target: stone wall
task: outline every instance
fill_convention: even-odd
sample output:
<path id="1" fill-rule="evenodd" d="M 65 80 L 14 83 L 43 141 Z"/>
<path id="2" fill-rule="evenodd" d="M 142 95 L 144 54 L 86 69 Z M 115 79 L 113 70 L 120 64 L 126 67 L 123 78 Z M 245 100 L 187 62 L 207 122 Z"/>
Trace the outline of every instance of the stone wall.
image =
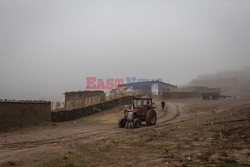
<path id="1" fill-rule="evenodd" d="M 119 105 L 123 105 L 127 104 L 132 101 L 133 97 L 134 96 L 125 96 L 127 97 L 123 97 L 116 99 L 112 100 L 89 106 L 77 109 L 69 110 L 54 112 L 51 113 L 52 121 L 55 122 L 59 122 L 72 120 L 80 118 L 86 116 L 109 109 L 113 108 Z"/>
<path id="2" fill-rule="evenodd" d="M 123 97 L 128 96 L 135 96 L 139 94 L 137 90 L 131 89 L 126 89 L 128 90 L 122 89 L 114 89 L 110 92 L 107 92 L 106 95 L 106 100 L 112 100 Z"/>
<path id="3" fill-rule="evenodd" d="M 1 102 L 0 103 L 0 130 L 9 129 L 7 128 L 14 127 L 20 127 L 32 124 L 38 124 L 43 122 L 47 122 L 51 121 L 51 114 L 50 116 L 51 110 L 51 103 L 49 102 L 28 101 L 17 102 L 3 101 Z"/>
<path id="4" fill-rule="evenodd" d="M 164 99 L 175 99 L 190 98 L 201 97 L 201 92 L 167 92 L 169 93 L 164 93 L 163 96 Z"/>
<path id="5" fill-rule="evenodd" d="M 81 108 L 92 105 L 97 104 L 101 102 L 105 101 L 105 93 L 102 91 L 77 91 L 75 92 L 66 92 L 65 95 L 65 110 L 70 110 L 74 109 Z"/>
<path id="6" fill-rule="evenodd" d="M 86 97 L 78 100 L 74 100 L 65 102 L 65 107 L 66 105 L 65 109 L 67 110 L 71 110 L 74 109 L 81 108 L 92 105 L 97 104 L 104 101 L 102 96 L 94 96 L 90 97 Z"/>

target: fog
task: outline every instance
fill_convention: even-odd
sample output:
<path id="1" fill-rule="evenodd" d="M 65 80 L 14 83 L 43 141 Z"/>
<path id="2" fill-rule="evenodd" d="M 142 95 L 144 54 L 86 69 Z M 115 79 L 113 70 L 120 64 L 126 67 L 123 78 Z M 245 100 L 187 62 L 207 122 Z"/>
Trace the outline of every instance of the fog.
<path id="1" fill-rule="evenodd" d="M 34 99 L 57 100 L 62 99 L 64 91 L 85 90 L 87 82 L 85 77 L 110 78 L 124 78 L 128 77 L 147 78 L 162 78 L 166 82 L 177 85 L 183 85 L 199 75 L 213 73 L 226 70 L 237 70 L 250 65 L 250 0 L 222 0 L 218 1 L 204 0 L 179 1 L 153 0 L 108 0 L 104 1 L 92 0 L 87 1 L 45 0 L 0 0 L 0 99 Z"/>

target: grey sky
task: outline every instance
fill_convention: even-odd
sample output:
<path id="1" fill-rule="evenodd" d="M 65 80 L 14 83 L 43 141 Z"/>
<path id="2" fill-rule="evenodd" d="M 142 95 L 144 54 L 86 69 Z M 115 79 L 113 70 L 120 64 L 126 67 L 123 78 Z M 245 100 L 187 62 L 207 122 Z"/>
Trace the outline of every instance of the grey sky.
<path id="1" fill-rule="evenodd" d="M 177 1 L 157 0 L 91 0 L 87 1 L 81 0 L 77 1 L 71 0 L 0 0 L 0 98 L 39 99 L 55 100 L 62 98 L 62 92 L 76 90 L 84 90 L 86 86 L 86 77 L 111 78 L 124 78 L 128 76 L 134 76 L 138 78 L 151 78 L 162 77 L 166 82 L 168 77 L 171 84 L 184 84 L 200 74 L 230 69 L 237 69 L 250 64 L 250 0 L 182 0 Z"/>

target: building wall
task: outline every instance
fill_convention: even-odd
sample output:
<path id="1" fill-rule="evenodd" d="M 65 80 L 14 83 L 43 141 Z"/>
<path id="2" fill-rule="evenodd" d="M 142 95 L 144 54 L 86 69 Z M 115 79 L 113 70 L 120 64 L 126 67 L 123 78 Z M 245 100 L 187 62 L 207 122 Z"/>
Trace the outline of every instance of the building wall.
<path id="1" fill-rule="evenodd" d="M 137 94 L 138 95 L 144 96 L 146 95 L 150 96 L 152 95 L 152 91 L 151 87 L 152 83 L 150 82 L 141 82 L 137 83 L 123 84 L 124 89 L 125 88 L 129 88 L 135 90 L 135 91 Z"/>
<path id="2" fill-rule="evenodd" d="M 201 93 L 199 92 L 167 92 L 163 94 L 163 98 L 166 99 L 176 99 L 189 98 L 193 98 L 197 97 L 197 98 L 201 97 Z"/>
<path id="3" fill-rule="evenodd" d="M 162 83 L 162 88 L 159 88 L 158 90 L 158 94 L 160 97 L 164 97 L 162 96 L 166 93 L 172 92 L 176 92 L 177 90 L 177 86 L 164 83 Z"/>
<path id="4" fill-rule="evenodd" d="M 105 101 L 105 93 L 102 91 L 79 91 L 77 92 L 66 92 L 65 95 L 65 108 L 66 110 L 70 110 L 84 107 L 92 105 Z"/>
<path id="5" fill-rule="evenodd" d="M 187 87 L 178 88 L 178 91 L 181 92 L 202 92 L 207 90 L 209 88 L 206 86 L 185 86 Z"/>
<path id="6" fill-rule="evenodd" d="M 110 92 L 106 93 L 106 98 L 107 102 L 109 100 L 113 100 L 115 99 L 124 97 L 129 96 L 135 96 L 139 94 L 138 90 L 130 89 L 125 90 L 125 89 L 118 90 L 116 89 L 117 90 L 113 90 Z"/>
<path id="7" fill-rule="evenodd" d="M 177 86 L 173 85 L 158 81 L 150 81 L 146 82 L 136 83 L 125 84 L 121 85 L 125 88 L 128 87 L 132 88 L 130 89 L 138 90 L 137 92 L 138 94 L 136 95 L 148 95 L 150 96 L 157 91 L 155 91 L 156 88 L 152 88 L 152 86 L 158 85 L 158 91 L 157 95 L 161 96 L 162 97 L 164 93 L 169 92 L 176 92 L 177 90 Z M 153 91 L 151 90 L 153 89 Z"/>
<path id="8" fill-rule="evenodd" d="M 49 102 L 45 102 L 41 103 L 37 102 L 38 103 L 32 102 L 0 102 L 0 130 L 3 130 L 12 127 L 20 127 L 32 124 L 38 124 L 43 122 L 47 122 L 51 121 L 51 103 Z"/>

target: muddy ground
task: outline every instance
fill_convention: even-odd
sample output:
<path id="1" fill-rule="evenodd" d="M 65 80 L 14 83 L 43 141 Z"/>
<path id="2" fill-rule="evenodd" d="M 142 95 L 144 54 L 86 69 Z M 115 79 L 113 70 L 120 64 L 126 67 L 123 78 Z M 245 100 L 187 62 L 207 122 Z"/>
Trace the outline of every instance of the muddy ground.
<path id="1" fill-rule="evenodd" d="M 122 106 L 87 117 L 72 121 L 61 123 L 41 125 L 19 129 L 13 129 L 0 134 L 0 166 L 42 166 L 46 167 L 59 166 L 65 167 L 86 166 L 250 166 L 250 99 L 239 98 L 233 99 L 225 99 L 205 101 L 196 99 L 172 100 L 167 102 L 168 111 L 160 111 L 159 105 L 160 101 L 156 101 L 158 117 L 157 125 L 153 126 L 144 126 L 138 129 L 119 129 L 117 123 L 123 112 L 124 106 Z"/>

